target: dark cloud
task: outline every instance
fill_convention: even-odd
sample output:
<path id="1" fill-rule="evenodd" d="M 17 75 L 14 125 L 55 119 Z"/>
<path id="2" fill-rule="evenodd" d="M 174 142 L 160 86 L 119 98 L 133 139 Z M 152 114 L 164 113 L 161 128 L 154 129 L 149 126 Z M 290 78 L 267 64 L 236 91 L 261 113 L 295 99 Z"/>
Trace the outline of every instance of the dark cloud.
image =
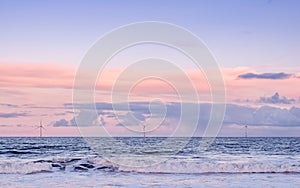
<path id="1" fill-rule="evenodd" d="M 11 118 L 24 117 L 28 116 L 28 114 L 24 112 L 20 113 L 0 113 L 0 118 Z"/>
<path id="2" fill-rule="evenodd" d="M 75 118 L 75 117 L 73 118 L 69 121 L 65 119 L 61 119 L 52 123 L 52 126 L 56 127 L 69 126 L 77 126 L 77 124 Z M 97 117 L 99 118 L 92 119 L 92 123 L 90 124 L 87 123 L 83 124 L 84 126 L 99 125 L 104 126 L 106 123 L 106 121 L 105 121 L 103 116 L 101 115 L 99 116 Z M 78 120 L 80 120 L 79 118 Z"/>
<path id="3" fill-rule="evenodd" d="M 300 113 L 299 109 L 294 107 L 289 109 L 280 108 L 268 106 L 264 106 L 257 108 L 248 107 L 236 105 L 231 104 L 233 105 L 227 105 L 227 109 L 226 114 L 224 121 L 224 123 L 231 124 L 250 125 L 258 125 L 265 126 L 263 125 L 274 126 L 300 126 Z"/>
<path id="4" fill-rule="evenodd" d="M 69 114 L 74 114 L 72 115 L 76 114 L 72 111 L 63 111 L 65 112 L 54 113 L 55 116 L 63 116 Z"/>
<path id="5" fill-rule="evenodd" d="M 281 72 L 282 73 L 264 73 L 260 74 L 252 73 L 248 73 L 239 75 L 238 78 L 243 79 L 270 79 L 274 80 L 281 79 L 286 79 L 292 76 L 292 74 L 289 74 Z"/>
<path id="6" fill-rule="evenodd" d="M 262 125 L 279 126 L 299 126 L 300 124 L 300 117 L 298 117 L 291 113 L 290 110 L 267 106 L 263 106 L 255 111 L 253 115 L 253 122 L 256 124 Z"/>
<path id="7" fill-rule="evenodd" d="M 95 125 L 95 121 L 97 120 L 98 116 L 93 110 L 85 109 L 81 109 L 79 113 L 77 115 L 76 121 L 77 125 L 82 126 L 91 126 Z"/>
<path id="8" fill-rule="evenodd" d="M 99 110 L 99 109 L 108 110 L 112 110 L 113 108 L 112 104 L 110 103 L 100 102 L 96 102 L 98 103 L 65 103 L 64 106 L 65 108 L 70 109 L 82 109 L 91 110 L 95 109 L 95 108 Z"/>
<path id="9" fill-rule="evenodd" d="M 65 119 L 61 119 L 57 121 L 52 124 L 52 126 L 56 127 L 69 126 L 76 126 L 76 121 L 75 123 L 74 119 L 72 119 L 69 121 Z"/>
<path id="10" fill-rule="evenodd" d="M 141 121 L 142 122 L 145 121 L 146 118 L 144 114 L 137 111 L 133 111 L 130 116 L 128 111 L 125 115 L 119 115 L 118 118 L 120 121 L 121 122 L 116 125 L 118 126 L 126 126 L 139 125 Z"/>
<path id="11" fill-rule="evenodd" d="M 66 107 L 64 106 L 40 106 L 33 104 L 22 104 L 24 105 L 20 106 L 21 107 L 37 109 L 66 109 Z"/>
<path id="12" fill-rule="evenodd" d="M 65 126 L 69 126 L 69 122 L 68 121 L 64 119 L 60 119 L 60 120 L 53 123 L 53 126 L 56 127 Z"/>
<path id="13" fill-rule="evenodd" d="M 20 127 L 27 126 L 22 124 L 10 125 L 4 124 L 0 124 L 0 127 Z"/>
<path id="14" fill-rule="evenodd" d="M 283 96 L 281 97 L 277 91 L 273 96 L 269 97 L 259 97 L 261 98 L 257 101 L 263 103 L 278 104 L 292 104 L 296 102 L 296 100 L 294 99 L 288 99 L 287 97 Z"/>
<path id="15" fill-rule="evenodd" d="M 10 125 L 0 124 L 0 127 L 12 127 L 12 125 Z"/>
<path id="16" fill-rule="evenodd" d="M 294 107 L 293 106 L 290 110 L 290 114 L 291 112 L 294 116 L 299 117 L 300 117 L 300 108 Z"/>
<path id="17" fill-rule="evenodd" d="M 75 119 L 76 118 L 72 118 L 69 122 L 70 122 L 70 125 L 76 126 L 77 125 Z"/>
<path id="18" fill-rule="evenodd" d="M 0 106 L 9 107 L 13 108 L 17 108 L 19 106 L 15 104 L 4 103 L 0 103 Z"/>
<path id="19" fill-rule="evenodd" d="M 226 110 L 225 117 L 223 122 L 224 124 L 255 125 L 286 126 L 300 126 L 300 109 L 295 107 L 288 109 L 267 106 L 263 106 L 258 108 L 232 104 L 226 104 Z M 116 124 L 120 126 L 125 125 L 135 125 L 139 123 L 139 121 L 143 121 L 152 116 L 152 118 L 160 118 L 159 114 L 151 114 L 148 102 L 133 102 L 129 103 L 130 109 L 134 118 L 129 118 L 126 114 L 130 113 L 125 108 L 121 108 L 124 104 L 122 104 L 118 111 L 112 111 L 112 103 L 96 103 L 98 114 L 95 114 L 93 110 L 86 108 L 81 108 L 77 116 L 77 120 L 81 121 L 80 125 L 90 126 L 93 125 L 105 125 L 112 119 L 116 120 L 117 118 L 115 113 L 123 114 L 119 118 L 120 122 Z M 212 104 L 206 103 L 197 104 L 195 103 L 185 103 L 183 104 L 174 102 L 172 103 L 166 103 L 166 122 L 172 122 L 171 127 L 175 123 L 179 121 L 181 115 L 182 105 L 192 108 L 195 105 L 200 105 L 199 126 L 204 127 L 208 124 L 211 114 Z M 277 93 L 272 96 L 259 99 L 265 103 L 278 104 L 289 104 L 294 102 L 294 100 L 281 96 Z M 75 125 L 75 119 L 68 121 L 68 125 Z M 195 112 L 191 110 L 190 113 L 190 118 L 195 117 Z M 83 105 L 76 104 L 82 107 L 88 107 L 88 105 L 81 104 Z M 62 120 L 61 124 L 66 124 L 66 122 Z"/>

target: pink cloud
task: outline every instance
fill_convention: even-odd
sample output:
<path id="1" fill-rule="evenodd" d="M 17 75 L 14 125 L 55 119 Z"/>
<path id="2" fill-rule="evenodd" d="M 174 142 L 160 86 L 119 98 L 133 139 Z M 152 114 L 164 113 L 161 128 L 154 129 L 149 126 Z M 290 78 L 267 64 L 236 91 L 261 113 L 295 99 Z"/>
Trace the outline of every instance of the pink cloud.
<path id="1" fill-rule="evenodd" d="M 59 88 L 72 89 L 75 75 L 76 75 L 76 67 L 68 66 L 64 66 L 56 64 L 44 64 L 18 63 L 0 63 L 0 89 L 3 90 L 9 88 L 15 89 L 18 88 Z M 278 92 L 289 97 L 298 98 L 299 92 L 299 79 L 297 75 L 288 79 L 280 80 L 261 80 L 251 79 L 249 80 L 237 79 L 238 75 L 250 72 L 256 72 L 255 68 L 247 67 L 238 67 L 234 68 L 221 68 L 226 86 L 227 96 L 230 101 L 239 98 L 256 98 L 260 96 L 273 94 L 274 92 Z M 132 95 L 149 96 L 165 94 L 166 95 L 176 95 L 174 88 L 161 80 L 148 79 L 137 84 L 132 90 Z M 110 92 L 123 69 L 111 68 L 103 71 L 96 82 L 96 92 Z M 210 91 L 210 86 L 204 74 L 200 71 L 186 70 L 187 74 L 191 80 L 199 94 L 208 100 L 210 99 L 209 93 Z M 159 74 L 164 74 L 174 81 L 175 81 L 174 86 L 177 87 L 186 88 L 186 92 L 194 92 L 192 91 L 188 91 L 187 83 L 183 83 L 180 76 L 175 73 L 161 70 Z M 26 92 L 28 89 L 18 89 L 18 92 Z M 87 72 L 85 79 L 89 79 L 89 72 Z M 85 87 L 87 82 L 83 82 L 81 87 Z M 124 79 L 126 80 L 118 80 L 125 83 L 129 80 Z M 148 71 L 146 69 L 139 71 Z"/>
<path id="2" fill-rule="evenodd" d="M 27 87 L 50 88 L 56 87 L 61 88 L 71 88 L 73 84 L 73 80 L 75 73 L 76 68 L 72 67 L 59 65 L 49 64 L 32 64 L 28 63 L 24 64 L 18 63 L 20 64 L 12 63 L 0 63 L 0 87 Z"/>

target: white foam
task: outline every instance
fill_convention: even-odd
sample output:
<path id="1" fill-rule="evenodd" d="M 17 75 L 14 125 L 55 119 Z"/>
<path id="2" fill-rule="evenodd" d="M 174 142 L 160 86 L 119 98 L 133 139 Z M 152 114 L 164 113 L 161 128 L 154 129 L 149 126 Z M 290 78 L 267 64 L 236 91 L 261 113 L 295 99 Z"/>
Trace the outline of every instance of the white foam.
<path id="1" fill-rule="evenodd" d="M 300 166 L 298 165 L 273 164 L 269 163 L 270 164 L 260 163 L 227 163 L 229 162 L 224 163 L 202 162 L 196 162 L 174 161 L 167 161 L 162 163 L 144 168 L 135 168 L 125 167 L 119 166 L 119 170 L 127 172 L 155 173 L 180 173 L 199 174 L 204 173 L 202 174 L 209 173 L 300 173 Z"/>
<path id="2" fill-rule="evenodd" d="M 52 162 L 27 162 L 23 163 L 17 162 L 8 162 L 0 164 L 0 174 L 27 174 L 43 172 L 55 172 L 57 169 L 51 166 L 54 163 L 59 163 L 65 167 L 59 170 L 73 171 L 75 167 L 80 166 L 83 164 L 90 164 L 93 166 L 88 170 L 103 169 L 107 169 L 105 167 L 113 170 L 125 172 L 152 173 L 191 174 L 223 173 L 300 173 L 300 162 L 293 161 L 296 163 L 285 163 L 277 161 L 276 162 L 268 161 L 260 162 L 256 161 L 238 162 L 234 161 L 234 162 L 225 161 L 221 162 L 189 160 L 181 159 L 174 159 L 163 162 L 155 165 L 151 165 L 146 167 L 140 167 L 138 168 L 129 166 L 120 166 L 102 158 L 89 158 L 72 160 L 72 158 L 57 158 L 52 160 Z M 144 162 L 140 160 L 136 163 Z M 130 161 L 133 163 L 135 161 Z"/>
<path id="3" fill-rule="evenodd" d="M 7 162 L 7 163 L 0 164 L 0 174 L 28 174 L 42 172 L 51 171 L 52 168 L 50 163 L 35 163 L 31 162 L 23 163 L 11 163 Z"/>

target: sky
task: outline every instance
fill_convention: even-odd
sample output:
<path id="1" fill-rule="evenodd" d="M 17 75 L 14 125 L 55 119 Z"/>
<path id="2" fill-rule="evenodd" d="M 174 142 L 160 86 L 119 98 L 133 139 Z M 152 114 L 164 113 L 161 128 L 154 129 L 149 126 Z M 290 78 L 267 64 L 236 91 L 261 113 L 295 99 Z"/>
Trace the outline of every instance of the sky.
<path id="1" fill-rule="evenodd" d="M 85 55 L 95 42 L 115 28 L 135 22 L 151 21 L 168 22 L 187 29 L 199 37 L 207 46 L 215 58 L 223 75 L 226 88 L 226 110 L 222 127 L 218 136 L 244 136 L 244 125 L 248 125 L 248 136 L 300 136 L 300 63 L 300 40 L 299 1 L 262 0 L 240 1 L 236 0 L 168 1 L 92 1 L 10 1 L 0 0 L 0 132 L 0 136 L 38 136 L 36 126 L 41 119 L 46 129 L 43 133 L 47 136 L 81 136 L 74 120 L 79 117 L 86 119 L 87 128 L 102 124 L 112 135 L 131 136 L 140 136 L 130 130 L 142 128 L 134 123 L 126 128 L 116 117 L 117 112 L 112 109 L 110 93 L 118 77 L 133 60 L 146 56 L 162 56 L 175 62 L 181 67 L 192 81 L 200 98 L 200 108 L 200 119 L 196 135 L 201 137 L 208 121 L 211 104 L 209 84 L 204 74 L 198 70 L 181 54 L 165 47 L 148 44 L 129 49 L 117 55 L 97 80 L 95 95 L 97 115 L 93 116 L 85 104 L 72 104 L 74 79 L 78 68 Z M 161 80 L 146 79 L 140 82 L 133 88 L 130 103 L 132 112 L 138 120 L 143 121 L 150 118 L 151 114 L 148 107 L 149 102 L 158 98 L 167 104 L 166 120 L 158 128 L 148 134 L 154 136 L 167 136 L 175 130 L 180 116 L 180 100 L 171 86 Z M 187 90 L 175 71 L 160 72 L 177 81 L 176 86 Z M 144 67 L 141 72 L 146 74 L 150 67 Z M 83 107 L 74 111 L 75 105 Z"/>

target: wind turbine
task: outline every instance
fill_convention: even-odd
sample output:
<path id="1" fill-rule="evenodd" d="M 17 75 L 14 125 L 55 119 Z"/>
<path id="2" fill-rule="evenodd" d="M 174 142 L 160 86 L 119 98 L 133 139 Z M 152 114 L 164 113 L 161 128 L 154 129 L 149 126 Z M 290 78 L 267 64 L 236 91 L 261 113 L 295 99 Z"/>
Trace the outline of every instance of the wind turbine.
<path id="1" fill-rule="evenodd" d="M 39 134 L 40 132 L 39 136 L 42 137 L 42 131 L 43 129 L 46 130 L 42 124 L 42 120 L 40 120 L 40 123 L 37 127 L 38 130 L 39 128 Z"/>
<path id="2" fill-rule="evenodd" d="M 248 133 L 247 130 L 248 126 L 246 124 L 245 126 L 245 137 L 247 138 L 248 137 Z"/>
<path id="3" fill-rule="evenodd" d="M 146 137 L 145 124 L 143 124 L 143 128 L 144 140 Z"/>

